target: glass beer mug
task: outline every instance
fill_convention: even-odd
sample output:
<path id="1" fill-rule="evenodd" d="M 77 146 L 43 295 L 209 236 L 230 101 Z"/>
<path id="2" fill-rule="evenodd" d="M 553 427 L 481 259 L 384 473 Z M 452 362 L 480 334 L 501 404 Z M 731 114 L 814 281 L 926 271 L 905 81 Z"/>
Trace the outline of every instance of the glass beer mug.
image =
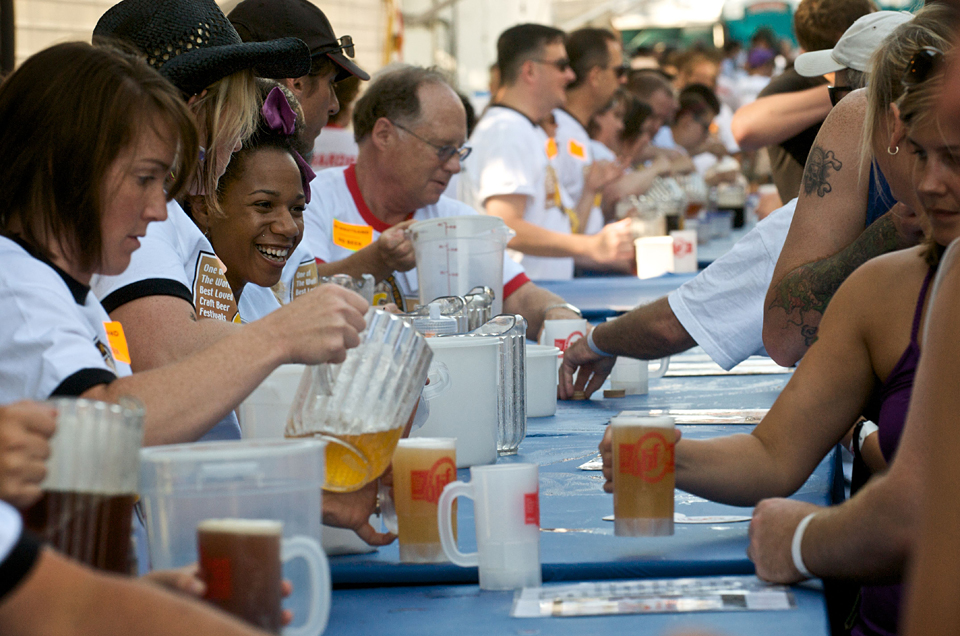
<path id="1" fill-rule="evenodd" d="M 412 413 L 424 385 L 433 355 L 424 337 L 400 317 L 372 308 L 366 315 L 367 328 L 362 332 L 360 345 L 348 351 L 345 361 L 339 364 L 323 364 L 306 368 L 289 415 L 285 435 L 290 438 L 318 437 L 327 441 L 325 489 L 338 492 L 356 491 L 377 478 L 389 465 L 395 448 Z"/>

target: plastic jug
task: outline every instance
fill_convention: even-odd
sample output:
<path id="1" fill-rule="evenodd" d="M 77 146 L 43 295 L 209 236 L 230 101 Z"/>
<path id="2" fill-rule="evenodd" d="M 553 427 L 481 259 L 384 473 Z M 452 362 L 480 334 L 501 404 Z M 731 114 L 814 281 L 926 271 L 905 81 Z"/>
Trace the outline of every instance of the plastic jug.
<path id="1" fill-rule="evenodd" d="M 420 300 L 423 305 L 441 296 L 464 296 L 477 286 L 488 286 L 494 293 L 492 314 L 502 313 L 503 280 L 503 260 L 506 244 L 515 234 L 497 217 L 475 214 L 422 221 L 413 224 L 407 231 L 415 249 Z"/>
<path id="2" fill-rule="evenodd" d="M 151 564 L 154 569 L 176 568 L 197 562 L 197 527 L 203 521 L 213 519 L 251 519 L 281 522 L 284 541 L 308 547 L 313 558 L 295 559 L 284 565 L 283 577 L 293 582 L 294 593 L 285 605 L 294 612 L 293 626 L 284 630 L 284 634 L 319 634 L 326 626 L 330 604 L 330 581 L 327 560 L 320 547 L 324 448 L 324 443 L 316 440 L 259 440 L 159 446 L 141 450 L 141 500 L 147 531 Z"/>

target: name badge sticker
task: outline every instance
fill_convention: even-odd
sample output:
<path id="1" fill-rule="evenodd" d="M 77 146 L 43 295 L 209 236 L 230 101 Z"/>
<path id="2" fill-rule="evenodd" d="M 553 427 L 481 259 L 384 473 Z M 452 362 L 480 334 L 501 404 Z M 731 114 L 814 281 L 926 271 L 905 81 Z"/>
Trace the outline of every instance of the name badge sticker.
<path id="1" fill-rule="evenodd" d="M 114 359 L 125 364 L 131 364 L 131 361 L 125 336 L 121 323 L 117 321 L 108 322 L 104 321 L 103 324 L 111 351 Z"/>
<path id="2" fill-rule="evenodd" d="M 572 139 L 570 139 L 568 143 L 568 151 L 571 156 L 577 158 L 581 160 L 586 160 L 586 152 L 584 146 Z"/>
<path id="3" fill-rule="evenodd" d="M 365 225 L 356 225 L 347 223 L 334 219 L 333 222 L 333 241 L 335 245 L 353 251 L 357 251 L 371 244 L 373 240 L 373 228 Z"/>

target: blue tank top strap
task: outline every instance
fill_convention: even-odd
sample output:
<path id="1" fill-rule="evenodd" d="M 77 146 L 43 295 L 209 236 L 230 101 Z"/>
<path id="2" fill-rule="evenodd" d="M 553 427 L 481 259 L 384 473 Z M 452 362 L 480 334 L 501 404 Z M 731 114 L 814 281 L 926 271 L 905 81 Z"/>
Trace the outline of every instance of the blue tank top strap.
<path id="1" fill-rule="evenodd" d="M 889 210 L 896 202 L 890 190 L 889 185 L 877 163 L 873 161 L 869 173 L 869 185 L 865 228 L 869 226 Z"/>
<path id="2" fill-rule="evenodd" d="M 936 270 L 931 267 L 928 270 L 918 298 L 914 316 L 911 334 L 911 342 L 918 345 L 918 339 L 920 323 L 924 302 L 928 289 Z"/>

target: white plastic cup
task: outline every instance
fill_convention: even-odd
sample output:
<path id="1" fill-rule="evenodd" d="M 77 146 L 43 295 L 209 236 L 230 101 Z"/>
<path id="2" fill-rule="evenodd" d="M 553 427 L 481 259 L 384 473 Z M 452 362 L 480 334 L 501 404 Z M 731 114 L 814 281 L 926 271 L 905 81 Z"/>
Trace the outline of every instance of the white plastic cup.
<path id="1" fill-rule="evenodd" d="M 668 369 L 670 357 L 659 359 L 659 365 L 653 373 L 649 373 L 649 361 L 619 356 L 609 376 L 611 390 L 623 390 L 626 395 L 646 395 L 649 391 L 649 378 L 658 379 L 664 376 Z M 609 317 L 607 323 L 615 320 L 619 317 Z"/>
<path id="2" fill-rule="evenodd" d="M 637 271 L 638 278 L 647 279 L 661 276 L 672 271 L 674 258 L 673 249 L 674 238 L 669 237 L 648 237 L 635 239 Z"/>
<path id="3" fill-rule="evenodd" d="M 557 388 L 558 380 L 557 363 L 560 353 L 559 349 L 551 345 L 526 345 L 526 411 L 528 417 L 545 417 L 555 415 L 557 408 Z"/>
<path id="4" fill-rule="evenodd" d="M 673 230 L 669 233 L 674 242 L 673 246 L 674 260 L 672 272 L 676 273 L 696 273 L 698 269 L 697 244 L 697 233 L 696 229 Z"/>
<path id="5" fill-rule="evenodd" d="M 582 338 L 586 337 L 588 327 L 588 323 L 586 319 L 560 319 L 556 320 L 544 320 L 544 327 L 541 336 L 540 345 L 554 346 L 560 349 L 561 354 L 573 343 Z"/>
<path id="6" fill-rule="evenodd" d="M 472 480 L 468 483 L 457 481 L 446 486 L 438 501 L 438 524 L 441 544 L 448 559 L 460 567 L 478 567 L 480 588 L 486 590 L 505 590 L 540 586 L 542 582 L 539 546 L 539 493 L 538 468 L 536 464 L 512 463 L 488 466 L 475 466 L 470 469 Z M 474 512 L 478 552 L 465 554 L 457 549 L 452 527 L 452 504 L 460 495 L 474 499 Z"/>

